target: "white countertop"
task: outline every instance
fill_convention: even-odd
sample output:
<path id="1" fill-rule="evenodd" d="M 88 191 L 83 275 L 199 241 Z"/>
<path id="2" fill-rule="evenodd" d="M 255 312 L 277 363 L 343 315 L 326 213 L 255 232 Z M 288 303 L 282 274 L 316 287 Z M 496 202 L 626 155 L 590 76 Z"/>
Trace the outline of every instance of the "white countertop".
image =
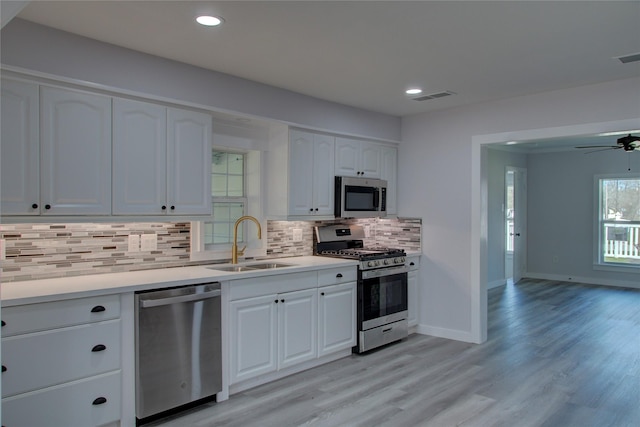
<path id="1" fill-rule="evenodd" d="M 1 288 L 1 301 L 3 307 L 76 298 L 129 292 L 218 281 L 223 281 L 279 274 L 283 274 L 351 265 L 356 266 L 358 261 L 316 256 L 270 259 L 239 264 L 266 263 L 276 262 L 292 265 L 287 267 L 239 272 L 226 272 L 213 269 L 228 264 L 223 264 L 156 269 L 139 271 L 91 275 L 2 283 Z"/>

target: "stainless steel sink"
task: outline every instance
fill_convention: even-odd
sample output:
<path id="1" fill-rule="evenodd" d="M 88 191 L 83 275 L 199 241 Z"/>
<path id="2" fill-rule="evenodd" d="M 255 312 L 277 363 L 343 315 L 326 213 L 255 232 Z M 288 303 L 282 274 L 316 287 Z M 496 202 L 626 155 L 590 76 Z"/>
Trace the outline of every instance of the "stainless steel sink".
<path id="1" fill-rule="evenodd" d="M 209 269 L 221 271 L 234 272 L 239 272 L 256 270 L 257 269 L 247 266 L 243 266 L 235 265 L 233 266 L 207 267 Z"/>
<path id="2" fill-rule="evenodd" d="M 293 266 L 289 264 L 273 263 L 262 263 L 260 264 L 253 264 L 249 266 L 250 268 L 255 269 L 270 269 L 286 267 L 290 267 Z"/>
<path id="3" fill-rule="evenodd" d="M 209 266 L 205 268 L 214 270 L 230 272 L 239 272 L 260 270 L 269 269 L 273 269 L 294 266 L 290 264 L 285 264 L 273 262 L 267 262 L 263 263 L 260 263 L 244 265 L 234 265 Z"/>

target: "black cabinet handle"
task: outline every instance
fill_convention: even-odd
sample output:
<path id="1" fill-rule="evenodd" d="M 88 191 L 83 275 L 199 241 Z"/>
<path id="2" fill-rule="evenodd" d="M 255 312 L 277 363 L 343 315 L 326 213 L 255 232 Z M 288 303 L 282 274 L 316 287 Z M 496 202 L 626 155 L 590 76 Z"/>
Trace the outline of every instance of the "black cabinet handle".
<path id="1" fill-rule="evenodd" d="M 310 208 L 309 211 L 312 212 L 313 212 L 313 208 Z"/>
<path id="2" fill-rule="evenodd" d="M 414 266 L 416 264 L 414 262 L 410 262 L 410 266 Z"/>
<path id="3" fill-rule="evenodd" d="M 92 314 L 93 313 L 103 312 L 106 311 L 105 307 L 101 305 L 100 305 L 93 307 L 91 310 Z"/>
<path id="4" fill-rule="evenodd" d="M 6 326 L 6 322 L 2 320 L 1 322 L 1 326 L 3 327 Z"/>
<path id="5" fill-rule="evenodd" d="M 45 207 L 46 211 L 47 210 L 51 209 L 51 205 L 50 204 L 46 204 Z"/>
<path id="6" fill-rule="evenodd" d="M 36 209 L 38 208 L 38 204 L 35 203 L 31 205 L 32 209 Z"/>
<path id="7" fill-rule="evenodd" d="M 166 205 L 162 205 L 161 208 L 162 210 L 166 210 Z"/>
<path id="8" fill-rule="evenodd" d="M 103 404 L 107 402 L 107 399 L 104 397 L 98 397 L 91 403 L 94 405 L 99 405 Z"/>
<path id="9" fill-rule="evenodd" d="M 175 210 L 175 206 L 172 205 L 170 208 L 171 210 Z"/>
<path id="10" fill-rule="evenodd" d="M 283 299 L 279 300 L 283 303 L 286 301 Z"/>
<path id="11" fill-rule="evenodd" d="M 339 273 L 335 276 L 338 278 L 342 278 L 344 276 L 340 273 Z"/>
<path id="12" fill-rule="evenodd" d="M 93 347 L 91 351 L 94 352 L 100 352 L 106 350 L 106 346 L 102 344 L 98 344 Z"/>
<path id="13" fill-rule="evenodd" d="M 315 211 L 318 211 L 320 209 L 316 208 L 315 207 Z"/>
<path id="14" fill-rule="evenodd" d="M 321 295 L 323 296 L 326 294 L 323 292 L 321 292 Z"/>
<path id="15" fill-rule="evenodd" d="M 279 301 L 276 299 L 274 302 L 277 304 Z"/>
<path id="16" fill-rule="evenodd" d="M 6 372 L 7 370 L 7 369 L 3 364 L 1 370 L 2 372 Z"/>

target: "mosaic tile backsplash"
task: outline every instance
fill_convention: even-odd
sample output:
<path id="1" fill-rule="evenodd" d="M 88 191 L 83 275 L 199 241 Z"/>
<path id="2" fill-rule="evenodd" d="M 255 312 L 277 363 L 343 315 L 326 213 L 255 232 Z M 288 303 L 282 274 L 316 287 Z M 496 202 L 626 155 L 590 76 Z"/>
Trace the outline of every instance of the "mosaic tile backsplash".
<path id="1" fill-rule="evenodd" d="M 156 223 L 113 223 L 33 224 L 12 224 L 0 225 L 0 237 L 5 243 L 5 260 L 0 261 L 2 268 L 1 282 L 153 269 L 212 263 L 208 261 L 190 262 L 190 222 L 160 222 Z M 314 254 L 315 240 L 314 226 L 341 223 L 351 224 L 356 223 L 368 228 L 369 235 L 364 244 L 403 248 L 408 251 L 420 251 L 421 219 L 398 218 L 394 219 L 368 219 L 325 221 L 267 221 L 267 257 L 309 256 Z M 157 250 L 129 252 L 129 235 L 144 235 L 155 234 L 157 239 Z M 302 241 L 293 242 L 293 229 L 301 229 Z"/>

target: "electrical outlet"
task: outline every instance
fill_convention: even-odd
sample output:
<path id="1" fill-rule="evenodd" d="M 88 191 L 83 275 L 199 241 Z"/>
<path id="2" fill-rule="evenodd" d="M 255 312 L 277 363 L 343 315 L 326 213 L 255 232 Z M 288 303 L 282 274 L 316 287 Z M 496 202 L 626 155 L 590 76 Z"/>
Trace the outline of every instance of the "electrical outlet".
<path id="1" fill-rule="evenodd" d="M 370 226 L 365 226 L 364 229 L 364 234 L 366 238 L 370 238 L 371 236 L 370 230 Z"/>
<path id="2" fill-rule="evenodd" d="M 6 251 L 5 246 L 6 242 L 5 239 L 0 239 L 0 260 L 5 260 L 6 258 Z"/>
<path id="3" fill-rule="evenodd" d="M 141 251 L 153 251 L 157 250 L 157 236 L 154 232 L 153 234 L 142 234 L 140 243 Z"/>
<path id="4" fill-rule="evenodd" d="M 296 242 L 300 242 L 303 240 L 303 236 L 302 229 L 298 228 L 295 228 L 291 231 L 293 231 L 293 241 Z"/>
<path id="5" fill-rule="evenodd" d="M 139 252 L 140 250 L 140 235 L 129 235 L 128 238 L 128 252 Z"/>

